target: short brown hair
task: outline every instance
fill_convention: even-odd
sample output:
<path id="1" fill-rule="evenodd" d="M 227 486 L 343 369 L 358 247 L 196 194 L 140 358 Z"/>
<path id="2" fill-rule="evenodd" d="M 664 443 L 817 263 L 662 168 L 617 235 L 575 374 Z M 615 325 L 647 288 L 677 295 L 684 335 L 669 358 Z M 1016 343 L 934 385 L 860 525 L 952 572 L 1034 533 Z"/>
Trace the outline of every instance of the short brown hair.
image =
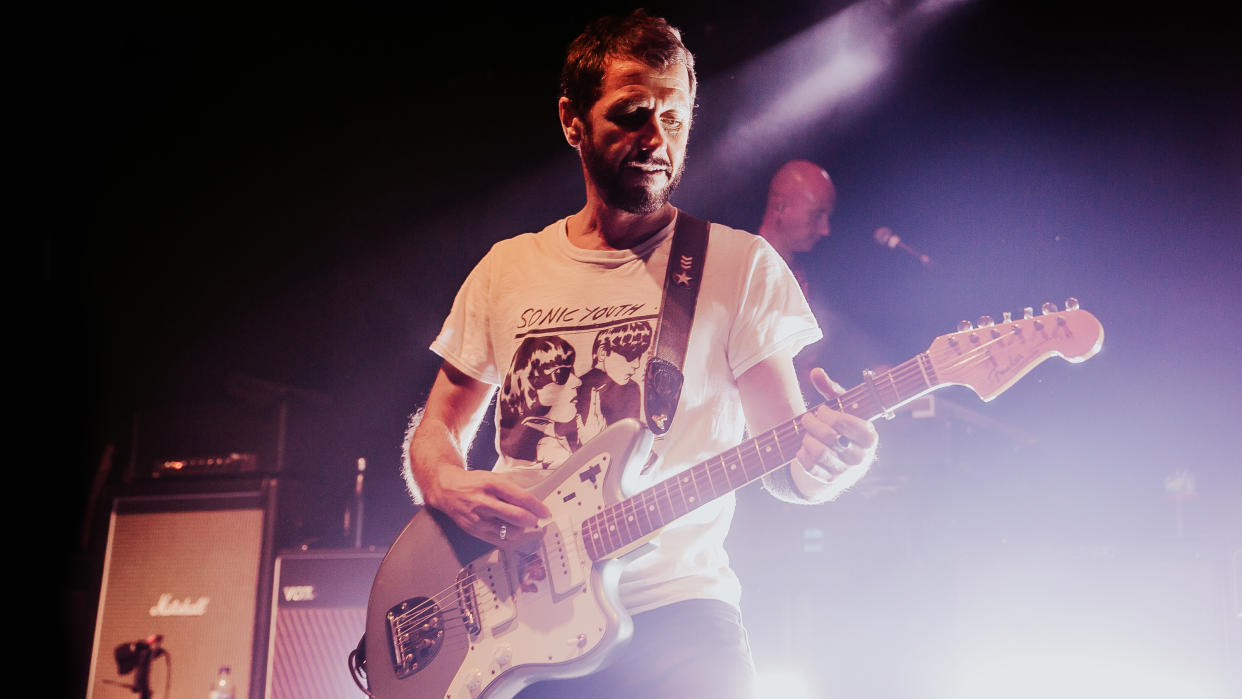
<path id="1" fill-rule="evenodd" d="M 696 90 L 696 78 L 693 56 L 681 41 L 681 32 L 662 18 L 652 16 L 640 8 L 626 17 L 603 17 L 589 24 L 569 46 L 561 75 L 561 95 L 568 98 L 575 111 L 584 116 L 599 98 L 604 75 L 609 62 L 619 58 L 629 58 L 662 70 L 674 64 L 685 65 L 688 75 L 692 100 Z"/>

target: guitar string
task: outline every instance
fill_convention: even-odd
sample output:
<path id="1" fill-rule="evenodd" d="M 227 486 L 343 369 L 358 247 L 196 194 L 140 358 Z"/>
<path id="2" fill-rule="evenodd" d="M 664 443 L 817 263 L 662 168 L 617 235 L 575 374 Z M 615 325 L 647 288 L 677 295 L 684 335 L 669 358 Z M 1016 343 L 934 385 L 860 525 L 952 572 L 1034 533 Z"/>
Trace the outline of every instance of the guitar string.
<path id="1" fill-rule="evenodd" d="M 460 594 L 460 588 L 465 585 L 470 585 L 481 580 L 483 576 L 479 573 L 472 573 L 460 578 L 448 586 L 435 593 L 417 606 L 403 613 L 403 616 L 418 611 L 427 605 L 442 603 L 446 597 Z M 540 557 L 539 553 L 526 554 L 516 563 L 521 566 Z M 503 565 L 498 563 L 497 567 Z"/>
<path id="2" fill-rule="evenodd" d="M 712 470 L 730 463 L 723 455 L 714 457 L 636 495 L 611 506 L 606 511 L 586 521 L 597 520 L 601 533 L 611 539 L 619 527 L 626 530 L 615 550 L 649 534 L 685 512 L 679 512 L 671 492 L 675 481 L 679 501 L 688 504 L 695 498 L 686 496 L 686 484 L 692 486 L 700 503 L 719 497 Z M 895 391 L 898 406 L 912 398 L 902 395 L 912 387 L 923 393 L 946 385 L 931 376 L 936 363 L 932 356 L 951 358 L 948 363 L 941 362 L 941 369 L 960 370 L 993 360 L 984 350 L 1006 338 L 1001 334 L 958 355 L 953 350 L 923 353 L 934 363 L 931 367 L 924 366 L 920 355 L 875 378 L 870 386 L 863 385 L 847 391 L 837 398 L 839 408 L 850 403 L 860 403 L 865 398 L 876 400 L 876 393 L 886 389 Z M 748 484 L 752 479 L 746 457 L 741 454 L 742 449 L 750 450 L 762 460 L 758 447 L 765 438 L 775 443 L 781 454 L 781 465 L 788 463 L 792 458 L 785 458 L 784 445 L 789 436 L 796 435 L 797 429 L 791 421 L 766 434 L 742 444 L 729 451 L 738 453 Z M 666 503 L 675 514 L 666 520 L 658 507 Z M 731 487 L 724 492 L 736 490 L 726 472 L 725 479 Z M 710 497 L 703 499 L 703 488 L 709 488 Z M 650 527 L 651 520 L 654 507 L 656 526 Z M 631 531 L 635 525 L 640 533 L 635 537 Z M 648 525 L 641 524 L 640 518 L 647 518 Z"/>
<path id="3" fill-rule="evenodd" d="M 432 606 L 439 607 L 445 605 L 447 601 L 463 594 L 461 587 L 472 586 L 482 578 L 481 573 L 472 573 L 461 578 L 410 609 L 403 612 L 396 618 L 395 630 L 402 631 L 408 629 L 411 624 L 415 626 L 421 625 L 427 618 L 441 612 L 432 611 Z M 515 564 L 520 568 L 533 561 L 542 557 L 542 553 L 522 554 Z M 482 594 L 476 587 L 473 593 L 477 600 L 491 593 L 491 587 L 484 584 Z M 505 564 L 504 568 L 510 567 Z"/>
<path id="4" fill-rule="evenodd" d="M 790 421 L 758 437 L 742 443 L 722 454 L 695 465 L 666 480 L 632 497 L 611 506 L 607 511 L 591 518 L 616 523 L 623 518 L 629 521 L 642 509 L 642 504 L 647 504 L 647 511 L 651 510 L 651 504 L 638 502 L 654 498 L 657 505 L 673 501 L 669 495 L 675 485 L 683 502 L 692 499 L 685 497 L 686 483 L 694 486 L 696 494 L 700 498 L 704 486 L 711 489 L 712 498 L 719 496 L 712 471 L 734 463 L 727 457 L 736 454 L 741 465 L 746 467 L 754 457 L 764 460 L 761 448 L 765 443 L 773 443 L 783 456 L 777 468 L 793 459 L 785 457 L 784 450 L 789 437 L 797 435 L 799 428 Z M 923 377 L 925 373 L 922 366 L 902 366 L 892 371 L 894 382 L 906 383 L 912 377 Z M 842 403 L 852 394 L 869 394 L 867 387 L 858 387 L 841 395 Z M 736 489 L 729 474 L 725 473 L 723 478 L 730 486 L 725 492 Z M 756 477 L 747 468 L 744 486 Z M 920 380 L 920 386 L 927 386 L 926 380 Z M 642 535 L 649 533 L 654 530 L 646 530 Z M 661 487 L 666 492 L 660 493 Z"/>
<path id="5" fill-rule="evenodd" d="M 433 611 L 430 606 L 432 600 L 427 600 L 400 615 L 393 627 L 394 635 L 405 635 L 414 627 L 422 625 L 433 616 L 444 616 L 438 627 L 446 632 L 462 630 L 468 630 L 470 626 L 456 601 L 451 608 L 438 608 Z M 484 585 L 481 590 L 476 587 L 472 592 L 474 599 L 472 606 L 477 617 L 474 625 L 485 625 L 483 617 L 488 616 L 487 606 L 502 600 L 489 585 Z M 445 596 L 455 597 L 459 593 L 450 587 L 435 596 L 440 599 L 437 604 L 442 604 Z M 479 578 L 478 573 L 462 579 L 462 584 L 473 585 Z M 514 593 L 508 599 L 516 597 Z"/>
<path id="6" fill-rule="evenodd" d="M 700 504 L 736 489 L 731 487 L 722 493 L 716 493 L 710 470 L 728 463 L 722 454 L 695 465 L 632 497 L 610 506 L 605 511 L 584 520 L 584 526 L 593 520 L 602 525 L 612 521 L 612 532 L 619 525 L 628 529 L 629 525 L 619 521 L 624 517 L 628 521 L 635 522 L 634 516 L 639 510 L 638 500 L 647 497 L 656 499 L 655 508 L 663 501 L 675 512 L 673 517 L 650 529 L 612 549 L 616 550 L 658 529 L 694 508 L 690 508 L 685 512 L 677 513 L 670 493 L 672 482 L 676 482 L 683 502 L 692 502 L 694 498 L 686 499 L 684 483 L 688 482 L 694 486 Z M 876 377 L 890 384 L 890 388 L 900 391 L 899 383 L 903 384 L 912 378 L 920 378 L 921 388 L 934 389 L 944 384 L 928 385 L 926 370 L 916 357 Z M 790 421 L 758 437 L 738 445 L 728 452 L 738 452 L 746 476 L 751 475 L 745 470 L 747 458 L 741 455 L 742 448 L 755 449 L 758 455 L 757 443 L 766 437 L 775 441 L 777 448 L 781 450 L 782 465 L 793 460 L 784 458 L 783 447 L 784 439 L 797 434 L 798 428 Z M 420 624 L 427 611 L 424 607 L 430 604 L 442 604 L 445 598 L 460 594 L 459 590 L 462 585 L 473 585 L 480 577 L 476 574 L 467 577 L 442 590 L 427 601 L 401 615 L 398 628 L 408 619 Z M 962 355 L 953 358 L 948 366 L 953 369 L 962 369 L 992 361 L 991 356 L 982 350 L 1010 336 L 1005 334 L 1001 334 L 969 349 Z M 879 387 L 860 385 L 829 401 L 837 401 L 839 406 L 855 401 L 846 401 L 853 394 L 873 398 Z M 712 489 L 713 494 L 706 501 L 702 497 L 702 482 L 705 477 L 707 487 Z M 540 554 L 527 554 L 516 563 L 520 566 L 538 558 Z M 957 354 L 951 350 L 942 350 L 936 353 L 938 358 Z M 654 489 L 663 485 L 665 490 L 663 496 Z M 490 591 L 490 587 L 484 585 L 484 591 Z M 931 358 L 933 349 L 926 353 Z M 476 602 L 480 594 L 476 590 Z M 688 473 L 685 479 L 678 478 Z M 745 483 L 755 480 L 750 477 Z M 933 366 L 937 363 L 933 357 Z"/>
<path id="7" fill-rule="evenodd" d="M 781 458 L 776 468 L 792 460 L 785 455 L 785 443 L 799 431 L 794 420 L 776 429 L 738 446 L 723 455 L 711 458 L 608 508 L 585 521 L 588 532 L 597 534 L 613 552 L 651 533 L 695 507 L 680 507 L 693 503 L 696 498 L 702 503 L 720 496 L 713 471 L 733 463 L 727 456 L 736 454 L 746 479 L 741 486 L 762 475 L 753 475 L 749 467 L 755 455 L 763 462 L 762 446 L 764 441 L 775 444 Z M 837 399 L 839 409 L 848 403 L 860 404 L 866 398 L 878 401 L 876 393 L 887 388 L 895 391 L 899 404 L 905 401 L 904 393 L 912 387 L 922 391 L 934 389 L 941 385 L 929 376 L 929 367 L 924 366 L 920 355 L 885 373 L 869 386 L 860 386 L 846 392 Z M 969 350 L 950 364 L 950 368 L 960 368 L 970 362 L 990 360 L 981 350 L 988 345 L 1001 340 L 1002 336 Z M 732 477 L 726 472 L 722 475 L 729 486 L 724 492 L 735 490 Z M 673 517 L 664 516 L 664 509 L 672 511 Z M 702 498 L 705 487 L 710 497 Z M 693 489 L 694 495 L 688 495 L 688 489 Z"/>

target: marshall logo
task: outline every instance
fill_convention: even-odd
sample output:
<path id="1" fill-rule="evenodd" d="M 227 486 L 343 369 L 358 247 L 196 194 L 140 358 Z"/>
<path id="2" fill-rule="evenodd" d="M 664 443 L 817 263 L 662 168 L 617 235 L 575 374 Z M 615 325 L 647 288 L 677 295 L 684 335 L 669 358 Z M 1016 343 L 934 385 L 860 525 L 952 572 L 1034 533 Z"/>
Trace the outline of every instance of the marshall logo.
<path id="1" fill-rule="evenodd" d="M 286 586 L 282 588 L 283 595 L 286 602 L 303 602 L 312 601 L 316 599 L 314 587 L 310 585 L 305 585 L 301 586 Z"/>
<path id="2" fill-rule="evenodd" d="M 196 602 L 188 598 L 181 600 L 175 600 L 172 594 L 165 593 L 161 595 L 156 605 L 149 609 L 150 616 L 157 617 L 168 617 L 205 616 L 210 599 L 207 597 L 200 597 Z"/>

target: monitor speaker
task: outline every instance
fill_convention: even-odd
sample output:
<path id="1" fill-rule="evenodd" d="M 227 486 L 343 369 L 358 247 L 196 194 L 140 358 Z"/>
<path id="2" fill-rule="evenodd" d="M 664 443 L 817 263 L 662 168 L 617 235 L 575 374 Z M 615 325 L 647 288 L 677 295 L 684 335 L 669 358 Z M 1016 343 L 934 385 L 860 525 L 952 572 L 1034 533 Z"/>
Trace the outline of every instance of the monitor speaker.
<path id="1" fill-rule="evenodd" d="M 349 673 L 348 656 L 357 646 L 365 630 L 365 617 L 369 592 L 384 553 L 358 549 L 286 552 L 277 556 L 275 567 L 276 584 L 273 590 L 271 632 L 268 655 L 266 699 L 337 699 L 362 695 Z"/>
<path id="2" fill-rule="evenodd" d="M 238 692 L 259 697 L 255 689 L 262 686 L 270 601 L 276 480 L 266 478 L 200 483 L 190 490 L 153 489 L 143 494 L 124 495 L 114 498 L 108 533 L 87 692 L 88 699 L 118 699 L 140 693 L 133 685 L 143 668 L 127 671 L 121 667 L 119 650 L 158 635 L 163 653 L 150 660 L 147 682 L 156 697 L 206 697 L 221 666 L 230 666 Z"/>

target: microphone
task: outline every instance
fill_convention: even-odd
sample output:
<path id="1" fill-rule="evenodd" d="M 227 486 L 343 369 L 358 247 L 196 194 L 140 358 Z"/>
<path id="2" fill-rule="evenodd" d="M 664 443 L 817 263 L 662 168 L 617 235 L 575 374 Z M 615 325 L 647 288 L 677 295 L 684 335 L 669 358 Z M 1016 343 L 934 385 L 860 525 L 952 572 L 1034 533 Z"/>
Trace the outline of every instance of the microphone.
<path id="1" fill-rule="evenodd" d="M 138 668 L 141 674 L 145 674 L 145 670 L 150 661 L 165 654 L 164 650 L 161 646 L 163 639 L 163 634 L 154 634 L 144 639 L 136 641 L 121 643 L 114 650 L 114 657 L 118 667 L 118 673 L 124 675 Z"/>
<path id="2" fill-rule="evenodd" d="M 927 255 L 913 248 L 901 240 L 900 236 L 894 234 L 889 227 L 881 227 L 876 229 L 873 235 L 875 242 L 890 249 L 900 249 L 909 254 L 915 257 L 924 265 L 929 267 L 933 264 L 931 258 Z"/>

